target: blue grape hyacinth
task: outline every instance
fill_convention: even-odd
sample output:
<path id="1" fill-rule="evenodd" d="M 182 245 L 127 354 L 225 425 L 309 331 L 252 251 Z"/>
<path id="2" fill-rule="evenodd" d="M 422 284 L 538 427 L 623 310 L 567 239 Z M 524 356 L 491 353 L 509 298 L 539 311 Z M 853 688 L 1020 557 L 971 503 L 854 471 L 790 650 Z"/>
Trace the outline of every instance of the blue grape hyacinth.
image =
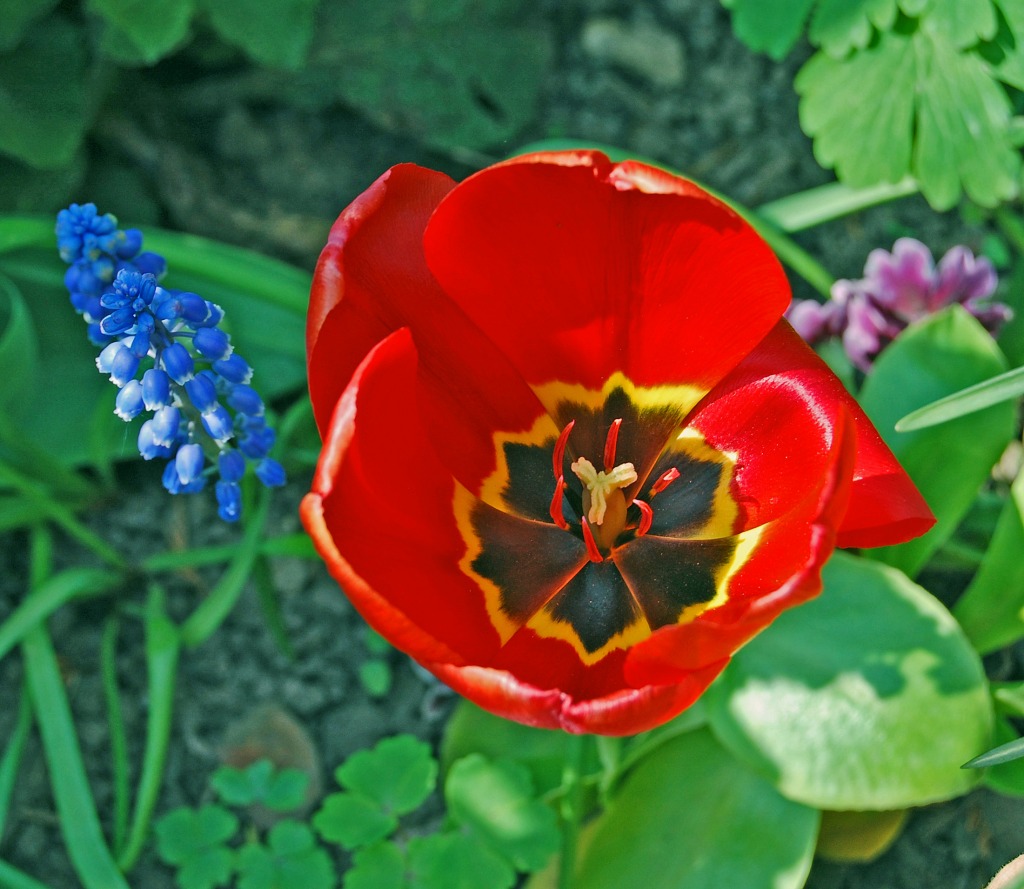
<path id="1" fill-rule="evenodd" d="M 57 215 L 56 235 L 60 256 L 69 266 L 65 279 L 72 305 L 87 322 L 89 339 L 102 348 L 95 364 L 118 388 L 114 412 L 126 422 L 148 414 L 139 430 L 138 449 L 144 460 L 165 459 L 163 486 L 172 494 L 200 492 L 213 477 L 219 516 L 229 522 L 238 521 L 242 510 L 241 482 L 251 464 L 255 477 L 266 487 L 279 487 L 287 481 L 282 465 L 268 455 L 275 441 L 275 431 L 267 424 L 263 401 L 250 384 L 253 369 L 233 348 L 229 335 L 219 327 L 225 315 L 220 307 L 196 294 L 162 287 L 160 281 L 166 271 L 166 260 L 157 254 L 142 251 L 142 234 L 136 230 L 120 230 L 112 214 L 99 215 L 94 204 L 72 205 Z"/>

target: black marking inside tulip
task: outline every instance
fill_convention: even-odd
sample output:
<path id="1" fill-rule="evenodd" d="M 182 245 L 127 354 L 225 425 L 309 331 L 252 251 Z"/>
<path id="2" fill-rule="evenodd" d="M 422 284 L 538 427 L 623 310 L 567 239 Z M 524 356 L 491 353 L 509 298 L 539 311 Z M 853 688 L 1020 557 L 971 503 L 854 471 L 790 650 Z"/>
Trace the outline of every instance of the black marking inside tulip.
<path id="1" fill-rule="evenodd" d="M 489 615 L 504 644 L 524 626 L 542 636 L 567 641 L 585 663 L 594 663 L 616 649 L 629 647 L 661 627 L 691 620 L 706 607 L 726 601 L 728 579 L 741 562 L 734 525 L 738 513 L 731 489 L 734 456 L 711 447 L 692 429 L 681 435 L 680 409 L 672 403 L 634 403 L 624 387 L 608 389 L 603 403 L 587 403 L 584 396 L 565 398 L 551 414 L 564 430 L 565 452 L 560 471 L 551 463 L 557 440 L 547 431 L 496 435 L 498 469 L 486 484 L 500 493 L 501 509 L 478 500 L 466 501 L 458 522 L 468 545 L 462 568 L 482 586 Z M 608 454 L 615 466 L 632 462 L 637 480 L 623 483 L 605 496 L 625 498 L 626 510 L 606 514 L 603 524 L 589 515 L 592 496 L 572 463 L 585 457 L 595 471 L 610 472 Z M 559 476 L 564 486 L 560 497 L 556 494 Z M 617 437 L 609 446 L 613 424 Z"/>

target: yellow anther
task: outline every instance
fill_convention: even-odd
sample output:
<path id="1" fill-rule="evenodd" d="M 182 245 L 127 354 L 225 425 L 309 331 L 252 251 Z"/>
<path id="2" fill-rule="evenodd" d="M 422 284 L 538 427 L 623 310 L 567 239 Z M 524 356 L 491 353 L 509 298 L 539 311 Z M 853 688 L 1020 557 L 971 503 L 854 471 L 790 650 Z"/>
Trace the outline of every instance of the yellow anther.
<path id="1" fill-rule="evenodd" d="M 584 485 L 590 494 L 590 506 L 587 517 L 590 523 L 599 526 L 603 523 L 607 507 L 607 497 L 614 491 L 627 486 L 636 481 L 638 476 L 632 463 L 622 463 L 607 472 L 597 471 L 591 462 L 585 458 L 579 458 L 571 464 L 571 469 Z"/>

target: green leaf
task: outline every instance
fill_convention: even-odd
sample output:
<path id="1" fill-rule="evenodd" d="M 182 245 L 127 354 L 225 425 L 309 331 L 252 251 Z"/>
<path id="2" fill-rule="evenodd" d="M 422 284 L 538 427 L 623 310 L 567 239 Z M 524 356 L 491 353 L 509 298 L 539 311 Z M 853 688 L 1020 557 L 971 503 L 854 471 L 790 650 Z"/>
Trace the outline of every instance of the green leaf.
<path id="1" fill-rule="evenodd" d="M 799 107 L 801 126 L 814 140 L 814 154 L 822 166 L 835 168 L 842 181 L 854 187 L 863 187 L 882 182 L 896 183 L 910 172 L 916 79 L 916 62 L 911 39 L 903 34 L 885 33 L 871 46 L 846 58 L 836 60 L 821 51 L 812 57 L 797 74 L 794 85 L 802 100 Z"/>
<path id="2" fill-rule="evenodd" d="M 816 811 L 783 798 L 768 782 L 732 758 L 705 729 L 667 741 L 630 772 L 609 807 L 599 819 L 577 869 L 576 889 L 619 889 L 626 886 L 654 889 L 721 889 L 728 886 L 749 889 L 800 889 L 810 868 L 819 816 Z"/>
<path id="3" fill-rule="evenodd" d="M 10 278 L 0 274 L 0 379 L 5 381 L 0 391 L 0 410 L 8 411 L 28 394 L 30 389 L 35 389 L 34 381 L 38 379 L 37 368 L 39 349 L 34 326 L 21 292 Z"/>
<path id="4" fill-rule="evenodd" d="M 14 50 L 0 55 L 0 132 L 0 150 L 36 168 L 48 169 L 66 166 L 74 159 L 87 125 L 88 83 L 85 46 L 80 31 L 60 16 L 52 16 L 28 29 Z"/>
<path id="5" fill-rule="evenodd" d="M 990 746 L 992 709 L 980 660 L 949 613 L 931 595 L 894 569 L 836 552 L 823 571 L 824 591 L 819 598 L 782 614 L 771 627 L 741 650 L 706 696 L 714 732 L 734 754 L 772 780 L 784 796 L 821 808 L 843 810 L 896 809 L 952 797 L 967 791 L 975 779 L 959 765 Z"/>
<path id="6" fill-rule="evenodd" d="M 197 810 L 185 807 L 174 809 L 155 823 L 154 828 L 157 840 L 157 850 L 162 860 L 170 864 L 182 865 L 211 849 L 223 846 L 237 833 L 239 826 L 238 818 L 222 807 L 212 804 L 208 804 Z"/>
<path id="7" fill-rule="evenodd" d="M 449 833 L 415 838 L 410 841 L 408 848 L 409 889 L 509 889 L 515 882 L 515 873 L 505 860 L 492 851 L 476 836 L 460 833 Z"/>
<path id="8" fill-rule="evenodd" d="M 993 43 L 982 48 L 982 54 L 989 63 L 996 77 L 1005 83 L 1019 89 L 1024 89 L 1024 0 L 996 0 L 1002 15 Z"/>
<path id="9" fill-rule="evenodd" d="M 528 767 L 539 792 L 546 792 L 560 785 L 567 746 L 568 736 L 562 732 L 531 727 L 495 716 L 467 701 L 461 701 L 447 724 L 441 747 L 441 757 L 446 771 L 456 761 L 473 753 L 478 753 L 493 759 L 508 758 Z"/>
<path id="10" fill-rule="evenodd" d="M 520 871 L 534 872 L 543 868 L 559 846 L 560 834 L 556 815 L 550 807 L 537 800 L 531 776 L 526 767 L 508 760 L 493 761 L 476 754 L 458 760 L 449 771 L 445 784 L 445 795 L 451 817 L 481 837 L 493 849 L 505 857 Z"/>
<path id="11" fill-rule="evenodd" d="M 128 40 L 144 63 L 152 64 L 179 46 L 187 37 L 194 8 L 194 0 L 162 0 L 156 3 L 149 0 L 90 0 L 88 8 L 101 16 L 117 32 L 118 36 Z"/>
<path id="12" fill-rule="evenodd" d="M 288 768 L 278 770 L 270 760 L 262 759 L 241 770 L 226 766 L 216 769 L 211 778 L 211 786 L 224 802 L 236 806 L 247 806 L 255 804 L 262 804 L 275 811 L 288 811 L 296 808 L 303 803 L 309 779 L 308 775 L 300 769 Z"/>
<path id="13" fill-rule="evenodd" d="M 0 52 L 5 52 L 15 47 L 22 38 L 28 28 L 32 23 L 51 11 L 58 5 L 59 0 L 6 0 L 4 5 L 3 16 L 0 16 Z"/>
<path id="14" fill-rule="evenodd" d="M 354 854 L 352 867 L 345 873 L 344 889 L 405 889 L 405 860 L 400 849 L 390 842 L 382 842 L 361 849 Z"/>
<path id="15" fill-rule="evenodd" d="M 972 46 L 981 41 L 991 40 L 997 33 L 997 20 L 994 8 L 990 0 L 931 0 L 923 13 L 923 27 L 941 36 L 959 49 Z"/>
<path id="16" fill-rule="evenodd" d="M 331 861 L 325 850 L 317 847 L 314 835 L 307 825 L 288 820 L 275 824 L 268 836 L 268 848 L 252 842 L 239 850 L 236 866 L 240 873 L 238 885 L 240 889 L 333 889 L 336 883 Z"/>
<path id="17" fill-rule="evenodd" d="M 313 826 L 325 840 L 339 844 L 349 850 L 372 844 L 389 836 L 397 828 L 398 821 L 394 815 L 382 811 L 377 801 L 358 793 L 341 792 L 328 795 L 312 820 Z"/>
<path id="18" fill-rule="evenodd" d="M 862 49 L 869 44 L 874 26 L 881 31 L 888 31 L 896 20 L 897 0 L 819 0 L 810 24 L 809 39 L 813 45 L 823 47 L 828 54 L 836 58 L 844 57 L 851 49 Z"/>
<path id="19" fill-rule="evenodd" d="M 445 148 L 481 148 L 506 141 L 533 118 L 553 53 L 550 34 L 532 4 L 514 0 L 458 0 L 448 3 L 425 3 L 420 0 L 351 0 L 322 7 L 309 63 L 295 82 L 296 101 L 326 103 L 339 99 L 357 108 L 384 128 L 398 129 Z"/>
<path id="20" fill-rule="evenodd" d="M 953 207 L 963 191 L 981 206 L 993 206 L 1017 194 L 1020 161 L 1010 135 L 1011 110 L 1007 96 L 990 75 L 984 59 L 972 52 L 962 52 L 947 33 L 947 22 L 958 21 L 959 2 L 948 14 L 933 21 L 928 18 L 915 30 L 885 32 L 865 48 L 839 60 L 819 51 L 798 73 L 795 84 L 802 97 L 800 116 L 803 129 L 813 137 L 815 154 L 823 166 L 834 167 L 843 181 L 856 187 L 897 181 L 912 172 L 931 205 L 939 210 Z"/>
<path id="21" fill-rule="evenodd" d="M 907 432 L 931 426 L 974 413 L 992 405 L 1024 396 L 1024 367 L 1008 371 L 933 402 L 912 412 L 898 421 L 895 427 L 897 432 Z"/>
<path id="22" fill-rule="evenodd" d="M 1007 363 L 989 334 L 963 308 L 956 306 L 911 326 L 880 355 L 860 392 L 861 405 L 929 503 L 938 521 L 928 534 L 899 546 L 871 550 L 869 555 L 914 576 L 938 547 L 949 537 L 968 510 L 1013 433 L 1014 405 L 1005 402 L 945 424 L 907 433 L 894 433 L 895 423 L 909 412 L 1002 372 Z"/>
<path id="23" fill-rule="evenodd" d="M 984 770 L 983 783 L 988 787 L 1000 793 L 1011 796 L 1024 797 L 1024 758 L 1015 758 L 990 766 Z M 998 719 L 996 725 L 994 742 L 1001 745 L 1009 743 L 1020 743 L 1021 739 L 1010 723 L 1005 719 Z"/>
<path id="24" fill-rule="evenodd" d="M 215 30 L 228 43 L 239 47 L 254 61 L 263 65 L 297 69 L 303 64 L 314 30 L 314 16 L 319 0 L 280 0 L 272 4 L 264 0 L 201 0 L 202 6 Z"/>
<path id="25" fill-rule="evenodd" d="M 437 766 L 429 745 L 410 735 L 399 735 L 383 740 L 370 750 L 361 750 L 349 757 L 335 772 L 338 782 L 344 787 L 376 802 L 386 813 L 400 815 L 413 811 L 423 803 L 436 786 Z"/>
<path id="26" fill-rule="evenodd" d="M 954 606 L 953 613 L 976 649 L 983 655 L 1011 644 L 1024 636 L 1024 559 L 1020 558 L 1024 550 L 1024 473 L 1015 479 L 1011 489 L 1011 496 L 1004 506 L 981 564 L 964 593 Z"/>
<path id="27" fill-rule="evenodd" d="M 793 47 L 802 34 L 805 20 L 815 0 L 722 0 L 724 6 L 732 11 L 732 26 L 737 37 L 753 50 L 766 53 L 776 61 L 783 59 Z"/>
<path id="28" fill-rule="evenodd" d="M 370 695 L 378 698 L 386 696 L 392 687 L 392 672 L 390 666 L 385 660 L 378 658 L 373 658 L 362 662 L 359 666 L 358 671 L 359 680 L 365 691 Z"/>

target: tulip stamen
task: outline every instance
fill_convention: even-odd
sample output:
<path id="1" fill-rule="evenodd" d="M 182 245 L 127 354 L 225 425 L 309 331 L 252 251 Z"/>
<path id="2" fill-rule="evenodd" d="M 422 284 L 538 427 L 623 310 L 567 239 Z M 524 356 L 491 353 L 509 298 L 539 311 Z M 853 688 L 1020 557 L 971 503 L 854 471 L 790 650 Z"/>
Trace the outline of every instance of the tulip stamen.
<path id="1" fill-rule="evenodd" d="M 561 481 L 564 476 L 563 463 L 565 450 L 567 445 L 567 441 L 570 433 L 575 424 L 575 420 L 571 420 L 562 430 L 555 445 L 552 456 L 553 472 L 556 482 Z"/>
<path id="2" fill-rule="evenodd" d="M 604 558 L 599 548 L 586 517 L 581 517 L 581 526 L 584 540 L 590 561 L 596 563 L 602 562 Z"/>
<path id="3" fill-rule="evenodd" d="M 643 536 L 649 531 L 653 521 L 653 510 L 651 506 L 644 501 L 639 499 L 634 499 L 633 505 L 637 506 L 641 513 L 641 517 L 635 533 L 637 537 Z"/>
<path id="4" fill-rule="evenodd" d="M 673 467 L 662 474 L 654 483 L 650 491 L 651 498 L 662 491 L 681 476 L 677 468 Z"/>
<path id="5" fill-rule="evenodd" d="M 589 493 L 590 504 L 587 517 L 591 523 L 600 526 L 604 521 L 608 506 L 607 499 L 608 495 L 635 482 L 638 477 L 633 464 L 628 462 L 620 464 L 609 471 L 597 471 L 589 460 L 581 457 L 571 464 L 571 469 L 584 485 Z"/>
<path id="6" fill-rule="evenodd" d="M 549 509 L 550 514 L 552 519 L 557 526 L 563 530 L 569 530 L 569 525 L 563 514 L 563 498 L 566 485 L 563 476 L 559 476 L 556 483 L 554 492 Z"/>
<path id="7" fill-rule="evenodd" d="M 604 466 L 606 472 L 611 472 L 615 466 L 615 460 L 618 436 L 622 422 L 622 418 L 617 418 L 611 424 L 607 433 L 603 456 Z"/>

